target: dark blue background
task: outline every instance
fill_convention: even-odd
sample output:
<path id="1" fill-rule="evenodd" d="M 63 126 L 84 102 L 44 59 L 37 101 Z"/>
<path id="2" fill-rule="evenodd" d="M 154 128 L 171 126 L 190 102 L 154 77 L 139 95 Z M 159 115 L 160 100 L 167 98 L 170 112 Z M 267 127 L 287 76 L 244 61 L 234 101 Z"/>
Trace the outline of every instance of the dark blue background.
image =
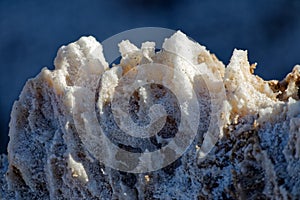
<path id="1" fill-rule="evenodd" d="M 53 70 L 53 61 L 60 46 L 76 40 L 82 35 L 93 35 L 100 41 L 124 30 L 140 27 L 151 26 L 163 27 L 173 29 L 180 29 L 195 40 L 204 45 L 219 57 L 227 65 L 234 48 L 248 49 L 250 62 L 258 62 L 256 73 L 266 79 L 282 79 L 286 73 L 290 71 L 295 64 L 300 63 L 300 1 L 296 0 L 239 0 L 228 0 L 224 1 L 210 0 L 131 0 L 53 1 L 16 1 L 2 0 L 0 4 L 0 64 L 1 68 L 0 81 L 1 94 L 0 99 L 0 138 L 1 142 L 0 151 L 5 152 L 8 139 L 8 127 L 10 111 L 13 103 L 18 97 L 27 79 L 36 76 L 44 65 Z"/>

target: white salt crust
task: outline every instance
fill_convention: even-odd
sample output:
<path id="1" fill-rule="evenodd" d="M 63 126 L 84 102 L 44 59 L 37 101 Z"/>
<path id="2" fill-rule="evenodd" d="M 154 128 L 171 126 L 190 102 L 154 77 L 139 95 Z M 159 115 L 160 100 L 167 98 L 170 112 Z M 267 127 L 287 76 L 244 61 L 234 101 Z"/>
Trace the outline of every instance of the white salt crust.
<path id="1" fill-rule="evenodd" d="M 299 98 L 300 76 L 300 65 L 295 66 L 294 70 L 282 81 L 265 81 L 252 73 L 256 65 L 249 65 L 247 51 L 235 50 L 227 67 L 203 46 L 188 39 L 186 35 L 179 31 L 164 42 L 162 51 L 155 53 L 155 42 L 142 43 L 141 50 L 127 40 L 119 44 L 120 53 L 122 57 L 121 62 L 110 69 L 105 60 L 101 44 L 92 37 L 83 37 L 75 42 L 60 48 L 55 59 L 55 70 L 43 69 L 36 78 L 28 80 L 18 100 L 14 104 L 11 115 L 8 151 L 8 156 L 3 155 L 0 160 L 0 199 L 137 199 L 215 199 L 220 198 L 247 199 L 267 198 L 276 199 L 300 199 L 300 104 Z M 103 151 L 102 146 L 110 147 L 109 143 L 103 143 L 97 134 L 99 130 L 95 107 L 95 103 L 102 118 L 106 117 L 107 103 L 111 103 L 123 76 L 141 76 L 140 81 L 152 72 L 154 78 L 160 79 L 166 85 L 174 85 L 174 90 L 179 99 L 193 100 L 195 92 L 200 107 L 181 104 L 182 113 L 192 119 L 181 122 L 192 130 L 197 123 L 198 133 L 189 149 L 174 163 L 162 169 L 150 172 L 138 174 L 122 172 L 104 165 L 101 161 L 104 157 L 118 162 L 117 152 Z M 143 70 L 127 75 L 137 65 L 157 63 L 182 72 L 188 78 L 182 79 L 170 78 L 170 74 L 165 74 Z M 140 111 L 154 100 L 146 87 L 141 87 L 138 91 Z M 159 107 L 153 107 L 150 115 L 151 119 L 159 119 L 167 112 Z M 151 169 L 162 164 L 164 160 L 156 160 L 145 167 Z M 122 137 L 118 139 L 129 145 L 135 145 L 135 141 Z M 133 86 L 125 86 L 124 93 Z M 144 117 L 142 112 L 137 112 L 138 117 Z M 160 125 L 160 120 L 150 122 Z M 182 87 L 176 92 L 176 84 Z M 121 114 L 115 119 L 123 119 Z M 165 140 L 158 137 L 158 142 Z M 201 78 L 196 76 L 201 73 Z"/>

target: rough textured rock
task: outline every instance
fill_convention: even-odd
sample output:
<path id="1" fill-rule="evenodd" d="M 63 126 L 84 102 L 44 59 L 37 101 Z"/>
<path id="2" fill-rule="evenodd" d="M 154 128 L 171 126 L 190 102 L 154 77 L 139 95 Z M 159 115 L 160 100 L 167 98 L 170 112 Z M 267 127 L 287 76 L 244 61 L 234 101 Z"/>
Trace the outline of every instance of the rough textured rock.
<path id="1" fill-rule="evenodd" d="M 12 110 L 9 135 L 8 156 L 3 155 L 0 160 L 0 199 L 237 199 L 300 199 L 300 66 L 295 66 L 294 70 L 282 81 L 265 81 L 253 74 L 255 66 L 248 63 L 246 51 L 235 50 L 227 68 L 202 46 L 189 40 L 184 34 L 178 32 L 164 42 L 162 51 L 155 53 L 154 43 L 147 42 L 139 49 L 128 41 L 124 41 L 120 44 L 121 62 L 110 69 L 102 53 L 102 46 L 92 37 L 83 37 L 74 43 L 61 47 L 55 60 L 55 70 L 44 69 L 37 77 L 28 81 Z M 191 129 L 197 124 L 197 133 L 188 149 L 177 150 L 182 154 L 174 161 L 167 158 L 146 162 L 151 166 L 138 166 L 142 155 L 162 147 L 175 137 L 176 131 L 182 133 L 180 122 Z M 134 122 L 145 127 L 152 124 L 162 127 L 164 131 L 149 139 L 136 139 L 123 134 L 117 126 Z M 125 151 L 136 153 L 130 160 L 130 165 L 122 166 L 124 155 L 120 151 L 108 152 L 102 149 L 114 145 L 103 143 L 105 138 L 98 133 L 102 131 L 116 145 Z M 151 84 L 144 87 L 131 88 L 130 80 L 152 81 L 146 79 L 146 75 L 168 84 L 169 88 Z M 152 66 L 154 62 L 174 69 L 172 79 L 168 70 L 159 72 L 146 68 L 134 68 L 138 65 Z M 120 170 L 115 169 L 114 163 L 104 164 L 102 159 L 116 161 Z M 129 101 L 129 106 L 124 108 L 120 99 L 122 95 Z M 177 78 L 176 70 L 186 75 L 187 79 Z M 160 169 L 154 170 L 157 162 L 167 163 Z M 167 125 L 163 126 L 160 121 L 166 112 L 168 117 L 163 120 Z M 187 103 L 191 101 L 191 106 L 178 105 L 177 101 Z M 150 105 L 161 103 L 158 107 L 153 106 L 148 113 Z M 195 99 L 199 106 L 196 110 L 193 104 Z M 129 114 L 132 121 L 123 118 Z M 197 119 L 189 121 L 185 116 Z M 142 126 L 133 126 L 136 131 Z M 114 100 L 119 107 L 112 106 Z M 122 114 L 127 107 L 128 114 Z M 166 105 L 168 100 L 173 108 Z M 179 141 L 174 142 L 181 148 Z M 115 98 L 115 93 L 121 95 Z M 177 155 L 176 148 L 173 153 Z M 200 72 L 200 77 L 195 73 Z M 215 144 L 213 148 L 208 147 Z"/>

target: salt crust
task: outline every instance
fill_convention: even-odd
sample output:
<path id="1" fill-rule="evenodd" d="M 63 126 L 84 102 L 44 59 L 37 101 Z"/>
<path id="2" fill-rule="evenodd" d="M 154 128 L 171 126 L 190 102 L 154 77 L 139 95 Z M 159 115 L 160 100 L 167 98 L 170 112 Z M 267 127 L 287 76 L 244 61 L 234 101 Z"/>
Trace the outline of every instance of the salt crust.
<path id="1" fill-rule="evenodd" d="M 294 70 L 282 81 L 266 81 L 253 74 L 254 65 L 250 65 L 247 58 L 247 51 L 235 50 L 227 67 L 204 47 L 188 39 L 186 35 L 179 31 L 164 42 L 162 51 L 155 53 L 155 43 L 149 42 L 143 43 L 140 49 L 128 41 L 121 42 L 119 46 L 122 57 L 121 62 L 110 69 L 103 55 L 102 46 L 92 37 L 82 37 L 77 41 L 59 49 L 55 62 L 55 70 L 51 71 L 44 68 L 36 78 L 28 80 L 19 98 L 15 103 L 12 110 L 9 135 L 8 156 L 1 156 L 0 168 L 1 199 L 30 199 L 34 198 L 51 199 L 101 199 L 167 198 L 188 199 L 213 199 L 217 198 L 252 199 L 260 198 L 283 199 L 300 199 L 300 104 L 299 99 L 300 75 L 300 65 L 295 66 Z M 93 130 L 89 125 L 93 119 L 90 114 L 95 108 L 85 102 L 95 101 L 95 92 L 99 90 L 99 79 L 101 79 L 100 102 L 100 111 L 105 102 L 111 102 L 117 85 L 124 74 L 138 65 L 153 62 L 163 64 L 181 70 L 189 77 L 194 77 L 194 72 L 187 63 L 197 67 L 202 75 L 202 79 L 189 79 L 194 86 L 201 104 L 202 122 L 199 126 L 199 134 L 187 152 L 177 161 L 163 169 L 145 174 L 134 174 L 121 172 L 105 166 L 93 155 L 94 146 L 87 146 L 79 134 L 81 128 Z M 217 144 L 204 160 L 199 158 L 207 150 L 199 147 L 216 142 L 214 137 L 208 138 L 208 144 L 202 143 L 201 133 L 207 131 L 208 127 L 213 131 L 219 131 Z M 140 94 L 143 101 L 147 103 L 147 92 L 141 88 Z M 222 97 L 222 84 L 225 93 Z M 207 87 L 200 87 L 205 83 Z"/>

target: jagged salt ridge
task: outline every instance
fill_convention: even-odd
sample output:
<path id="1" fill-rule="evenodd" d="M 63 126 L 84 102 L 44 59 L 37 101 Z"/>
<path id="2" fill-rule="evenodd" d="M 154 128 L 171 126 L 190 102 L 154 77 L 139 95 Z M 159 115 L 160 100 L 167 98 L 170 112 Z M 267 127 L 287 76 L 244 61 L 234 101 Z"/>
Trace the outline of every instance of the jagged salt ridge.
<path id="1" fill-rule="evenodd" d="M 164 42 L 163 51 L 154 53 L 155 45 L 152 41 L 144 43 L 139 49 L 128 41 L 120 42 L 121 63 L 109 69 L 102 52 L 102 46 L 92 37 L 82 37 L 77 41 L 59 49 L 55 62 L 55 70 L 51 71 L 44 68 L 36 78 L 28 80 L 19 98 L 15 103 L 12 110 L 9 137 L 8 154 L 1 157 L 0 167 L 1 199 L 156 199 L 166 199 L 170 198 L 183 199 L 218 199 L 222 198 L 245 199 L 269 198 L 274 199 L 300 199 L 300 88 L 300 65 L 296 66 L 290 74 L 282 81 L 265 81 L 253 74 L 255 65 L 250 65 L 247 58 L 247 51 L 234 50 L 230 63 L 227 67 L 204 47 L 189 40 L 182 32 L 178 32 Z M 190 147 L 178 160 L 160 170 L 138 174 L 119 171 L 104 165 L 100 162 L 101 156 L 97 154 L 99 138 L 93 135 L 85 135 L 90 130 L 97 130 L 96 126 L 89 126 L 94 119 L 91 113 L 95 108 L 83 102 L 96 101 L 94 93 L 100 92 L 97 103 L 102 119 L 106 117 L 105 112 L 123 75 L 138 65 L 153 62 L 163 64 L 184 71 L 188 77 L 194 77 L 194 71 L 190 68 L 189 63 L 198 68 L 203 75 L 204 79 L 189 79 L 189 83 L 193 85 L 198 96 L 201 114 L 198 134 Z M 215 146 L 204 159 L 200 159 L 204 134 L 209 128 L 220 133 L 219 138 Z M 140 91 L 138 102 L 141 106 L 148 105 L 144 97 L 149 97 L 147 91 Z M 120 136 L 116 141 L 121 141 L 130 146 L 139 145 L 139 143 Z M 225 96 L 220 96 L 221 92 L 220 83 L 224 84 Z M 184 90 L 185 82 L 182 82 L 183 96 L 190 94 Z M 200 85 L 207 84 L 209 91 Z M 116 157 L 108 152 L 108 156 Z M 175 100 L 170 98 L 171 103 Z"/>

